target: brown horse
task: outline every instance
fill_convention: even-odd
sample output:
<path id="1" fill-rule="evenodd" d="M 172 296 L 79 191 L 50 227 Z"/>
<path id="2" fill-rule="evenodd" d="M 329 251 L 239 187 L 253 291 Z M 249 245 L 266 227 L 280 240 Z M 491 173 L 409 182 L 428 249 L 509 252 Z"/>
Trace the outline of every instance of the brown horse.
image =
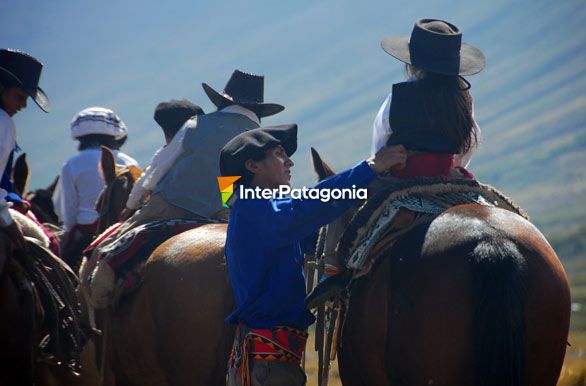
<path id="1" fill-rule="evenodd" d="M 4 232 L 0 231 L 0 342 L 0 385 L 25 385 L 56 386 L 97 385 L 97 371 L 95 364 L 93 345 L 88 344 L 81 355 L 81 373 L 76 375 L 63 364 L 48 362 L 40 360 L 38 348 L 47 326 L 47 310 L 40 314 L 34 310 L 39 310 L 38 296 L 32 295 L 40 293 L 39 285 L 36 290 L 20 278 L 22 265 L 15 262 L 16 257 L 8 237 Z M 68 274 L 60 263 L 50 265 L 52 270 L 63 269 L 62 275 Z M 26 258 L 34 258 L 30 256 L 22 256 Z"/>
<path id="2" fill-rule="evenodd" d="M 100 165 L 103 178 L 104 178 L 105 186 L 96 203 L 96 210 L 99 215 L 98 225 L 96 234 L 100 234 L 106 229 L 120 220 L 120 216 L 124 208 L 129 195 L 136 181 L 142 173 L 141 169 L 132 165 L 125 167 L 117 165 L 115 158 L 111 150 L 103 146 L 101 148 L 102 153 Z"/>
<path id="3" fill-rule="evenodd" d="M 557 256 L 540 232 L 524 218 L 503 209 L 476 205 L 460 205 L 447 210 L 432 221 L 414 228 L 384 253 L 379 265 L 365 278 L 355 281 L 349 299 L 349 307 L 343 326 L 339 351 L 339 371 L 344 385 L 500 385 L 552 386 L 556 384 L 564 358 L 570 318 L 570 295 L 567 277 Z"/>
<path id="4" fill-rule="evenodd" d="M 106 362 L 102 365 L 110 371 L 116 385 L 186 385 L 224 385 L 229 352 L 234 334 L 233 328 L 225 324 L 223 320 L 234 307 L 224 256 L 226 224 L 209 224 L 182 233 L 166 241 L 153 252 L 144 265 L 142 282 L 137 290 L 122 297 L 118 305 L 99 313 L 99 327 L 104 330 L 103 353 Z"/>
<path id="5" fill-rule="evenodd" d="M 224 256 L 226 224 L 208 224 L 182 233 L 171 238 L 155 249 L 142 268 L 142 281 L 138 289 L 122 296 L 115 306 L 97 312 L 98 327 L 104 331 L 103 338 L 98 344 L 99 364 L 102 369 L 103 385 L 224 385 L 228 357 L 235 330 L 222 321 L 234 307 Z M 136 174 L 120 174 L 120 169 L 116 167 L 113 156 L 103 149 L 102 158 L 102 171 L 107 184 L 99 201 L 100 224 L 104 224 L 103 228 L 116 222 L 135 180 Z"/>

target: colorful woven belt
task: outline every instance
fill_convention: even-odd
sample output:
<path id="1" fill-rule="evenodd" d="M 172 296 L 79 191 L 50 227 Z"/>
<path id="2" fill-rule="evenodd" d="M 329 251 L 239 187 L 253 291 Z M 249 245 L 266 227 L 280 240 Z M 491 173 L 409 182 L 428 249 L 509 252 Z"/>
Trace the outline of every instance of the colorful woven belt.
<path id="1" fill-rule="evenodd" d="M 241 324 L 238 326 L 229 361 L 229 368 L 238 370 L 241 374 L 243 386 L 250 385 L 249 360 L 266 361 L 274 361 L 287 363 L 299 366 L 301 362 L 302 355 L 304 351 L 308 334 L 306 331 L 286 326 L 278 326 L 268 329 L 253 329 Z"/>

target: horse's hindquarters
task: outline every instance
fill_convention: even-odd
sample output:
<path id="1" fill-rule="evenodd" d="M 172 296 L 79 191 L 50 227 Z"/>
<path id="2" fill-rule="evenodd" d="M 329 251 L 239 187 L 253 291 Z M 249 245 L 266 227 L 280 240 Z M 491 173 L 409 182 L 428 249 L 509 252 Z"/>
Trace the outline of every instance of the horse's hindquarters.
<path id="1" fill-rule="evenodd" d="M 525 320 L 527 331 L 527 385 L 545 386 L 555 385 L 559 376 L 566 350 L 566 344 L 569 330 L 570 314 L 570 295 L 568 282 L 562 267 L 556 255 L 552 253 L 544 257 L 537 255 L 528 259 L 527 299 L 525 309 Z"/>
<path id="2" fill-rule="evenodd" d="M 538 231 L 523 218 L 503 210 L 468 206 L 454 208 L 441 215 L 430 224 L 417 228 L 397 242 L 379 268 L 355 288 L 351 298 L 350 308 L 344 329 L 340 361 L 342 379 L 345 385 L 458 385 L 482 384 L 555 386 L 564 356 L 569 323 L 569 291 L 567 279 L 557 257 Z"/>
<path id="3" fill-rule="evenodd" d="M 233 330 L 222 321 L 234 307 L 224 259 L 225 225 L 206 225 L 171 238 L 156 249 L 145 265 L 143 281 L 139 289 L 125 300 L 113 316 L 113 326 L 117 360 L 116 377 L 126 379 L 130 384 L 143 385 L 155 384 L 160 385 L 212 385 L 225 383 L 226 362 L 233 336 Z"/>

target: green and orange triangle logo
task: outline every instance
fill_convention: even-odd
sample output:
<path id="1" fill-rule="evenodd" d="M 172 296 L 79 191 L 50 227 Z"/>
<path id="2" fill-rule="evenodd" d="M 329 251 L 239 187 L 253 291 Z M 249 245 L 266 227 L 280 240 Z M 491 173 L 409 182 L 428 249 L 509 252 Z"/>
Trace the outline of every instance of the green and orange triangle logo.
<path id="1" fill-rule="evenodd" d="M 234 183 L 242 177 L 240 176 L 226 176 L 222 177 L 217 177 L 219 188 L 221 195 L 222 203 L 224 208 L 230 208 L 227 204 L 228 201 L 233 194 L 234 190 Z"/>

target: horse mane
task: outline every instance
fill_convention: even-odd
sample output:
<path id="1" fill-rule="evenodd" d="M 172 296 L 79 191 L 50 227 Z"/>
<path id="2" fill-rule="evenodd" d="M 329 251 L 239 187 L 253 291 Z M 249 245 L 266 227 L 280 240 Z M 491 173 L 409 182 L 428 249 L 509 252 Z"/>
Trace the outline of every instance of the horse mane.
<path id="1" fill-rule="evenodd" d="M 20 196 L 23 197 L 23 195 L 26 191 L 27 187 L 29 181 L 30 171 L 26 158 L 26 153 L 22 153 L 16 160 L 12 172 L 12 180 L 13 178 L 15 192 Z"/>

